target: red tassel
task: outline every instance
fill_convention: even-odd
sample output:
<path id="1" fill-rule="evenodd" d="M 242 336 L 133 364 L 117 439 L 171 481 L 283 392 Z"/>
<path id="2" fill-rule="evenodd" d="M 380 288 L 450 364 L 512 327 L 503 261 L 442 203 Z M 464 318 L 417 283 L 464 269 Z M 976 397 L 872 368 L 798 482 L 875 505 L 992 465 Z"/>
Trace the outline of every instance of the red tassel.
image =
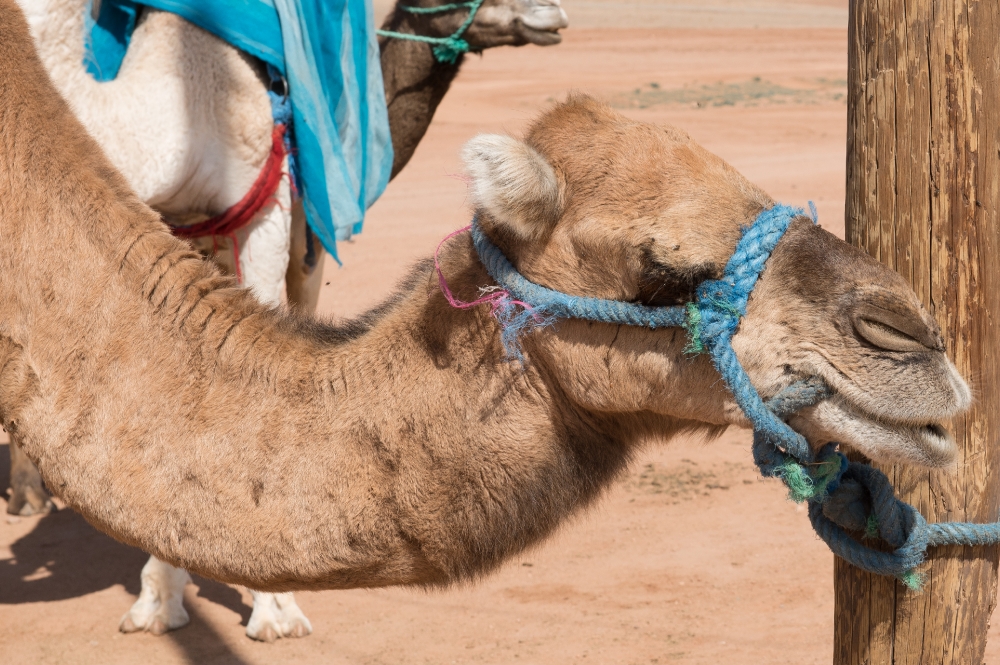
<path id="1" fill-rule="evenodd" d="M 274 195 L 283 176 L 282 165 L 286 152 L 284 141 L 285 125 L 279 124 L 274 127 L 272 135 L 272 148 L 264 166 L 251 188 L 241 200 L 222 213 L 194 225 L 171 227 L 174 235 L 184 238 L 194 238 L 210 236 L 223 236 L 232 239 L 236 274 L 239 283 L 243 282 L 240 266 L 236 232 L 246 226 Z"/>

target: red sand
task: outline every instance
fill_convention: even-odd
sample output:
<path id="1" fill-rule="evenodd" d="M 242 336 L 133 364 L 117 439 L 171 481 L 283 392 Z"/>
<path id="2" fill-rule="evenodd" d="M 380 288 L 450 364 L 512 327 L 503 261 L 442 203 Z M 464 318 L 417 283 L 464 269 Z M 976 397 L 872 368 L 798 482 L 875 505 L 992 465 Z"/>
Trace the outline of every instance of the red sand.
<path id="1" fill-rule="evenodd" d="M 596 509 L 566 525 L 557 536 L 473 587 L 431 592 L 401 589 L 297 594 L 316 631 L 311 637 L 268 645 L 252 642 L 242 634 L 250 611 L 249 594 L 200 578 L 186 592 L 192 624 L 165 637 L 118 634 L 117 622 L 135 598 L 144 555 L 94 531 L 73 511 L 0 523 L 0 659 L 5 663 L 494 663 L 719 663 L 828 663 L 832 647 L 832 555 L 812 533 L 804 509 L 787 501 L 778 482 L 759 480 L 751 466 L 748 434 L 733 430 L 716 442 L 681 441 L 649 451 Z M 497 49 L 468 61 L 412 162 L 372 210 L 363 235 L 341 247 L 342 269 L 328 263 L 322 312 L 353 315 L 382 299 L 415 259 L 428 255 L 442 236 L 469 221 L 464 182 L 448 176 L 462 171 L 457 153 L 463 141 L 480 131 L 518 131 L 544 106 L 574 88 L 628 103 L 638 87 L 640 101 L 655 100 L 659 91 L 709 86 L 706 104 L 664 103 L 626 111 L 635 118 L 681 126 L 783 202 L 802 205 L 815 199 L 824 225 L 842 235 L 845 157 L 846 30 L 842 29 L 571 29 L 559 48 Z M 766 92 L 756 105 L 722 105 L 729 89 L 718 82 Z M 1000 662 L 1000 649 L 993 646 L 986 662 Z M 835 9 L 844 3 L 834 0 L 811 4 Z"/>

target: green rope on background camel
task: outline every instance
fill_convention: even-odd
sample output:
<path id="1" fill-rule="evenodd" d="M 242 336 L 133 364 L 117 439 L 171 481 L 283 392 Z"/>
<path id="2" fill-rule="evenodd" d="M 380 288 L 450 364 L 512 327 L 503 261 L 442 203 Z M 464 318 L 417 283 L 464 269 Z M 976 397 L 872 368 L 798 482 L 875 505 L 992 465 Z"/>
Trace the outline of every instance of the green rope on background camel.
<path id="1" fill-rule="evenodd" d="M 376 30 L 378 35 L 386 37 L 426 43 L 432 45 L 434 57 L 438 62 L 448 64 L 455 64 L 459 56 L 470 51 L 471 47 L 462 37 L 474 20 L 476 14 L 485 0 L 472 0 L 468 2 L 452 3 L 431 7 L 417 7 L 398 4 L 398 8 L 409 13 L 420 15 L 436 14 L 463 9 L 469 9 L 469 14 L 458 30 L 448 37 L 429 37 L 425 36 L 386 30 Z"/>

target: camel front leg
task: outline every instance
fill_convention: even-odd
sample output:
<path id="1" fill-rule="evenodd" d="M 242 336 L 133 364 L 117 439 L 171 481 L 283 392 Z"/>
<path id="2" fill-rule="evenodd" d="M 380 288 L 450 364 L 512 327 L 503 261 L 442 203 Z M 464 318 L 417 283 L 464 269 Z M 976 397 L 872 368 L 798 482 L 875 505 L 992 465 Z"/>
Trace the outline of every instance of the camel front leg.
<path id="1" fill-rule="evenodd" d="M 274 306 L 280 306 L 285 288 L 285 279 L 288 265 L 291 234 L 292 203 L 288 179 L 283 177 L 272 199 L 243 230 L 237 232 L 239 243 L 239 259 L 242 276 L 242 284 L 252 290 L 261 302 Z M 287 173 L 287 156 L 283 168 Z"/>
<path id="2" fill-rule="evenodd" d="M 300 266 L 306 250 L 304 213 L 300 204 L 295 204 L 295 217 L 303 230 L 297 237 L 302 253 L 298 255 L 299 264 L 290 265 L 289 257 L 297 254 L 293 248 L 293 210 L 288 182 L 283 180 L 270 204 L 262 209 L 251 223 L 237 233 L 242 285 L 252 290 L 260 301 L 275 307 L 280 306 L 282 291 L 288 287 L 290 303 L 301 307 L 301 303 L 291 296 L 302 294 L 309 300 L 308 311 L 314 311 L 318 296 L 321 277 L 322 247 L 316 239 L 319 267 L 311 274 L 302 273 L 303 279 L 292 281 L 286 288 L 286 279 Z M 292 593 L 270 593 L 251 591 L 253 598 L 253 610 L 245 633 L 253 639 L 268 642 L 284 637 L 304 637 L 312 632 L 312 625 L 296 603 Z M 165 613 L 178 612 L 183 616 L 182 626 L 187 622 L 187 615 L 181 604 L 182 574 L 187 578 L 187 573 L 151 558 L 143 574 L 143 590 L 138 601 L 122 621 L 122 631 L 144 630 L 158 631 L 144 626 L 152 622 L 159 630 L 158 634 L 175 627 L 163 619 L 145 618 L 163 607 L 155 579 L 166 578 L 169 571 L 173 576 L 170 582 L 181 586 L 170 591 L 171 604 Z M 235 272 L 235 259 L 228 251 L 215 258 L 229 272 Z M 207 250 L 209 239 L 202 239 L 198 245 Z M 295 288 L 305 284 L 306 290 Z"/>
<path id="3" fill-rule="evenodd" d="M 191 581 L 189 574 L 183 569 L 176 568 L 151 556 L 141 572 L 141 590 L 137 600 L 121 620 L 119 628 L 124 633 L 147 631 L 156 635 L 161 635 L 170 630 L 182 627 L 189 622 L 189 616 L 183 606 L 183 593 L 185 585 Z"/>
<path id="4" fill-rule="evenodd" d="M 268 642 L 272 642 L 281 637 L 304 637 L 312 632 L 311 623 L 298 606 L 292 593 L 274 593 L 250 591 L 253 598 L 253 610 L 246 629 L 246 634 L 253 639 Z"/>
<path id="5" fill-rule="evenodd" d="M 323 284 L 323 270 L 326 252 L 319 240 L 308 228 L 301 202 L 297 202 L 292 209 L 290 255 L 285 280 L 288 303 L 300 312 L 312 314 L 316 312 L 321 288 Z"/>
<path id="6" fill-rule="evenodd" d="M 40 474 L 29 458 L 24 453 L 18 444 L 16 436 L 11 435 L 9 444 L 11 465 L 10 484 L 10 492 L 7 507 L 7 512 L 15 515 L 28 516 L 38 514 L 46 514 L 53 510 L 54 505 L 44 488 Z"/>
<path id="7" fill-rule="evenodd" d="M 287 275 L 292 274 L 296 266 L 290 265 L 290 252 L 294 257 L 295 234 L 293 230 L 297 220 L 305 229 L 305 222 L 301 204 L 292 205 L 288 183 L 283 180 L 275 197 L 275 202 L 263 211 L 248 227 L 245 241 L 241 241 L 240 258 L 244 285 L 253 290 L 261 301 L 274 306 L 280 305 L 282 288 L 288 290 L 290 303 L 300 305 L 291 296 Z M 282 637 L 304 637 L 312 632 L 312 625 L 296 603 L 292 593 L 267 593 L 252 591 L 253 610 L 245 633 L 252 639 L 270 642 Z M 306 297 L 311 299 L 310 312 L 315 310 L 322 270 L 321 264 L 315 271 L 315 294 L 307 293 Z M 304 251 L 305 243 L 303 235 L 301 243 Z M 315 245 L 322 249 L 317 239 Z M 324 255 L 318 254 L 320 262 Z M 307 278 L 304 283 L 312 283 Z"/>

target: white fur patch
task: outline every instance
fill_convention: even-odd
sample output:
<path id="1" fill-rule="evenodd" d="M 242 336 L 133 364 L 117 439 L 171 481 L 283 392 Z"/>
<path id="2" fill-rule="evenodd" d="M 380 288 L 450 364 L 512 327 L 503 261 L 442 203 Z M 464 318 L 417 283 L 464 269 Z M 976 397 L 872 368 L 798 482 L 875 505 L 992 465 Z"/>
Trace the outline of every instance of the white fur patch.
<path id="1" fill-rule="evenodd" d="M 119 628 L 123 632 L 147 631 L 158 634 L 184 626 L 189 622 L 189 617 L 183 606 L 183 593 L 185 585 L 190 582 L 190 576 L 186 571 L 172 566 L 151 556 L 141 572 L 141 591 L 137 600 L 122 619 Z"/>
<path id="2" fill-rule="evenodd" d="M 462 154 L 468 174 L 472 177 L 472 194 L 476 208 L 485 210 L 498 222 L 506 225 L 521 237 L 529 240 L 537 238 L 555 223 L 561 213 L 559 184 L 553 169 L 541 155 L 528 145 L 508 136 L 484 134 L 475 137 L 465 145 Z"/>
<path id="3" fill-rule="evenodd" d="M 312 632 L 311 624 L 295 601 L 292 593 L 266 593 L 251 590 L 253 601 L 253 610 L 247 626 L 246 633 L 252 639 L 269 642 L 282 637 L 304 637 Z"/>

